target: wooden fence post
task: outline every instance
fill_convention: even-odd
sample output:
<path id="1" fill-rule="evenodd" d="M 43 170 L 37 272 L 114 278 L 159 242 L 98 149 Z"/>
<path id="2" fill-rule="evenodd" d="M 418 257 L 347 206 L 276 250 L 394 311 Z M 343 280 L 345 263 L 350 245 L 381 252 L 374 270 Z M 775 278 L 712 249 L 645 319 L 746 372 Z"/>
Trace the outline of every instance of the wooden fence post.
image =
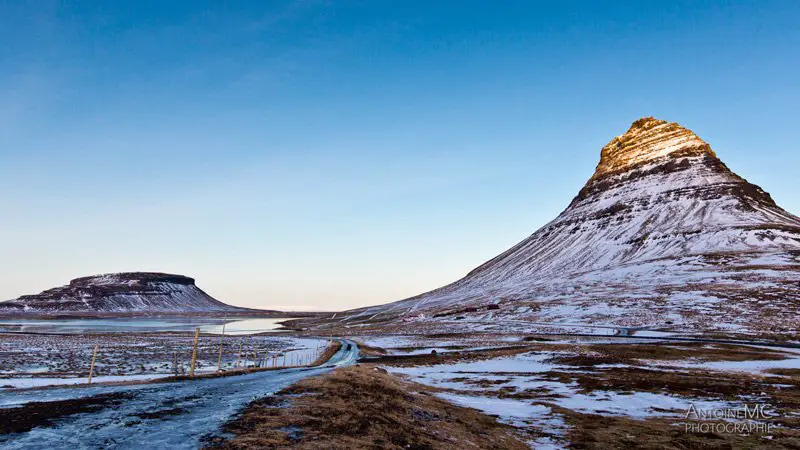
<path id="1" fill-rule="evenodd" d="M 219 353 L 218 358 L 218 372 L 221 371 L 221 367 L 223 348 L 223 341 L 225 334 L 225 322 L 223 325 L 222 334 L 220 337 Z"/>
<path id="2" fill-rule="evenodd" d="M 91 384 L 94 369 L 96 360 L 96 356 L 98 349 L 98 345 L 97 343 L 94 347 L 91 361 L 87 384 Z"/>
<path id="3" fill-rule="evenodd" d="M 197 359 L 197 355 L 199 336 L 200 329 L 196 328 L 193 345 L 192 357 L 191 361 L 190 372 L 190 377 L 194 377 L 195 367 Z"/>
<path id="4" fill-rule="evenodd" d="M 252 352 L 255 347 L 254 344 L 252 336 L 251 335 L 250 342 L 249 341 L 251 349 L 250 355 L 252 355 Z M 255 361 L 253 361 L 253 366 L 255 366 Z M 247 367 L 247 363 L 245 363 L 245 367 Z M 247 360 L 247 355 L 246 358 Z"/>

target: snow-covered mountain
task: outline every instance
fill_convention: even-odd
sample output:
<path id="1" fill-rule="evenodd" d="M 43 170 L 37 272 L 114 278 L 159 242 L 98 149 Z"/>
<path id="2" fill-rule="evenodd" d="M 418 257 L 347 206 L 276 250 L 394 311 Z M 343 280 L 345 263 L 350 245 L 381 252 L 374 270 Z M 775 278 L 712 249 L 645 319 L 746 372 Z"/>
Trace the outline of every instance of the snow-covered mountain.
<path id="1" fill-rule="evenodd" d="M 185 276 L 159 273 L 135 272 L 109 274 L 85 277 L 72 280 L 68 285 L 50 289 L 35 295 L 26 295 L 13 300 L 0 302 L 0 313 L 45 313 L 76 312 L 99 313 L 162 313 L 244 311 L 248 310 L 225 304 L 211 297 L 196 286 L 194 279 Z"/>
<path id="2" fill-rule="evenodd" d="M 343 323 L 375 323 L 392 321 L 429 322 L 450 320 L 455 314 L 465 321 L 512 319 L 536 321 L 642 326 L 671 324 L 697 330 L 740 330 L 745 332 L 792 333 L 800 330 L 800 219 L 777 206 L 769 194 L 729 170 L 705 141 L 681 125 L 645 117 L 634 122 L 629 130 L 604 146 L 595 172 L 564 212 L 523 241 L 470 272 L 466 277 L 436 290 L 403 301 L 339 314 Z"/>

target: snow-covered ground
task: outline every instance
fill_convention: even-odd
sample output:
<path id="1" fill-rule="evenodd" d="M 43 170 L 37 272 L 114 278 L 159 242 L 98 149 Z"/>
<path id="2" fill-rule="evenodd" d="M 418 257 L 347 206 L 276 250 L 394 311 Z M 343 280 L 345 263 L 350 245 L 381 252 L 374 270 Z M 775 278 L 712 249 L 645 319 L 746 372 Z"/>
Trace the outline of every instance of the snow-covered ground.
<path id="1" fill-rule="evenodd" d="M 0 389 L 5 389 L 9 388 L 22 389 L 51 386 L 57 386 L 86 384 L 89 379 L 85 377 L 77 378 L 49 378 L 45 377 L 29 378 L 12 378 L 0 379 Z M 124 382 L 147 381 L 168 377 L 170 375 L 157 375 L 134 375 L 112 376 L 101 376 L 92 378 L 92 383 L 111 383 Z"/>
<path id="2" fill-rule="evenodd" d="M 470 395 L 448 393 L 437 393 L 438 397 L 459 405 L 479 410 L 490 415 L 497 416 L 501 422 L 520 428 L 532 426 L 553 431 L 553 436 L 562 436 L 566 430 L 566 425 L 559 415 L 553 413 L 551 407 L 544 405 L 521 401 L 513 399 L 503 399 Z M 528 440 L 532 449 L 541 450 L 560 449 L 564 448 L 561 442 L 556 438 L 546 436 Z"/>
<path id="3" fill-rule="evenodd" d="M 389 355 L 414 355 L 429 354 L 434 351 L 438 353 L 447 353 L 468 350 L 472 351 L 517 346 L 526 343 L 524 335 L 508 334 L 468 334 L 438 338 L 431 338 L 424 335 L 359 335 L 350 337 L 358 342 L 385 350 Z M 619 339 L 611 338 L 616 335 L 611 328 L 592 326 L 587 327 L 575 326 L 566 327 L 546 324 L 534 324 L 529 326 L 547 332 L 535 334 L 534 339 L 546 339 L 547 344 L 576 344 L 584 341 L 588 336 L 570 336 L 570 334 L 592 335 L 592 343 L 618 343 Z M 645 331 L 632 330 L 631 334 L 635 337 L 653 338 L 674 336 L 674 333 L 643 330 Z M 653 342 L 650 340 L 629 338 L 625 341 L 631 343 Z"/>
<path id="4" fill-rule="evenodd" d="M 107 335 L 37 335 L 5 334 L 0 349 L 0 392 L 4 388 L 23 388 L 86 383 L 91 362 L 91 356 L 95 343 L 99 346 L 92 383 L 150 380 L 188 372 L 192 350 L 193 335 L 119 333 Z M 219 362 L 223 370 L 232 370 L 238 367 L 306 365 L 314 361 L 324 350 L 328 340 L 276 335 L 260 336 L 202 336 L 199 343 L 196 373 L 216 372 Z"/>
<path id="5" fill-rule="evenodd" d="M 736 361 L 687 362 L 681 362 L 668 365 L 672 367 L 691 369 L 704 369 L 723 372 L 739 372 L 752 374 L 765 375 L 767 370 L 780 369 L 800 369 L 800 357 L 781 360 L 758 360 Z M 663 362 L 659 365 L 665 365 Z"/>
<path id="6" fill-rule="evenodd" d="M 548 402 L 570 409 L 591 413 L 603 412 L 607 414 L 626 415 L 635 418 L 641 418 L 666 414 L 663 410 L 684 411 L 692 403 L 709 407 L 722 407 L 727 404 L 710 400 L 681 398 L 676 396 L 643 392 L 622 394 L 608 391 L 594 392 L 590 394 L 579 393 L 579 387 L 575 384 L 555 382 L 543 379 L 537 375 L 555 370 L 575 370 L 571 367 L 548 363 L 547 360 L 558 353 L 540 353 L 536 354 L 524 354 L 493 359 L 432 366 L 402 367 L 389 367 L 390 372 L 409 376 L 415 381 L 442 388 L 464 391 L 475 391 L 482 381 L 490 381 L 488 390 L 497 391 L 504 388 L 513 387 L 516 391 L 537 390 Z M 532 402 L 526 400 L 521 402 L 528 405 Z"/>
<path id="7" fill-rule="evenodd" d="M 790 350 L 785 351 L 786 359 L 737 361 L 637 360 L 636 364 L 600 364 L 581 366 L 559 364 L 557 357 L 574 356 L 577 346 L 552 343 L 548 343 L 562 350 L 526 352 L 492 358 L 435 364 L 427 363 L 383 366 L 390 372 L 438 389 L 436 395 L 446 400 L 496 416 L 503 422 L 528 432 L 532 448 L 562 448 L 567 445 L 565 435 L 569 428 L 554 407 L 563 408 L 580 413 L 624 417 L 635 420 L 654 418 L 682 419 L 691 406 L 699 410 L 715 410 L 741 407 L 741 402 L 712 396 L 675 394 L 666 390 L 658 391 L 604 388 L 588 389 L 570 377 L 563 378 L 557 374 L 612 373 L 617 370 L 636 370 L 641 368 L 667 374 L 672 371 L 701 370 L 719 372 L 719 377 L 725 380 L 731 372 L 742 372 L 758 376 L 766 369 L 800 367 L 800 355 Z M 409 344 L 404 340 L 388 340 L 383 343 Z"/>

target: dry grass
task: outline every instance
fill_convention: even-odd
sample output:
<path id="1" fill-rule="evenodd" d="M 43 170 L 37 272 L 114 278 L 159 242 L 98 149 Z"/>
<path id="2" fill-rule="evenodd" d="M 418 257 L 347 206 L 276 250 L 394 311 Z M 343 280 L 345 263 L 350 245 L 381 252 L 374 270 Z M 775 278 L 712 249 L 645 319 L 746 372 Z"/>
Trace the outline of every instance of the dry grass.
<path id="1" fill-rule="evenodd" d="M 472 374 L 448 379 L 466 384 L 475 390 L 457 392 L 499 398 L 525 400 L 552 406 L 556 414 L 563 415 L 571 431 L 566 436 L 571 448 L 602 449 L 642 448 L 651 449 L 685 449 L 800 448 L 800 372 L 796 369 L 774 369 L 765 374 L 730 371 L 724 373 L 702 369 L 671 367 L 670 362 L 781 360 L 788 358 L 786 354 L 777 350 L 722 344 L 692 343 L 656 343 L 632 344 L 606 344 L 531 346 L 526 350 L 553 350 L 558 352 L 549 362 L 564 365 L 548 372 L 533 374 L 540 381 L 554 381 L 578 387 L 579 392 L 611 391 L 620 393 L 649 392 L 692 398 L 708 398 L 723 399 L 734 403 L 765 404 L 775 415 L 768 422 L 778 426 L 771 434 L 772 440 L 757 434 L 741 436 L 735 434 L 687 433 L 679 418 L 649 418 L 644 420 L 582 413 L 561 408 L 549 401 L 554 395 L 549 389 L 534 387 L 523 389 L 501 385 L 509 380 L 509 374 L 502 372 L 488 372 L 484 374 L 502 378 L 484 379 Z M 384 358 L 387 362 L 394 358 L 402 366 L 441 364 L 520 352 L 519 348 L 508 350 L 494 350 L 483 355 L 466 352 L 438 356 L 396 357 Z M 613 367 L 598 367 L 599 364 L 621 364 Z"/>
<path id="2" fill-rule="evenodd" d="M 638 360 L 669 361 L 735 361 L 758 360 L 780 360 L 788 358 L 785 354 L 777 351 L 735 345 L 694 343 L 688 344 L 673 344 L 653 343 L 651 344 L 594 344 L 580 347 L 580 352 L 570 355 L 562 355 L 551 358 L 549 362 L 559 364 L 581 366 L 591 366 L 603 364 L 636 364 Z"/>
<path id="3" fill-rule="evenodd" d="M 546 379 L 567 383 L 574 382 L 579 386 L 581 392 L 589 392 L 597 390 L 654 392 L 658 393 L 663 392 L 690 397 L 702 396 L 734 400 L 742 396 L 768 389 L 772 386 L 760 378 L 743 374 L 737 375 L 731 374 L 721 377 L 719 373 L 699 371 L 680 371 L 670 372 L 631 367 L 596 370 L 590 372 L 580 371 L 551 371 L 542 375 Z"/>
<path id="4" fill-rule="evenodd" d="M 386 354 L 387 352 L 384 348 L 376 347 L 367 345 L 362 342 L 358 342 L 359 351 L 360 355 L 365 356 L 381 356 Z"/>
<path id="5" fill-rule="evenodd" d="M 793 377 L 799 379 L 800 379 L 800 369 L 782 368 L 784 369 L 770 369 L 765 372 L 777 375 Z"/>
<path id="6" fill-rule="evenodd" d="M 678 450 L 695 449 L 721 450 L 748 449 L 800 449 L 800 433 L 797 429 L 777 428 L 770 433 L 771 438 L 766 438 L 764 434 L 707 433 L 687 432 L 685 425 L 686 421 L 681 419 L 652 418 L 644 420 L 637 420 L 625 417 L 584 414 L 563 408 L 553 407 L 553 411 L 563 416 L 566 423 L 572 426 L 566 437 L 570 443 L 570 448 L 591 450 L 634 449 L 663 450 L 672 449 Z"/>
<path id="7" fill-rule="evenodd" d="M 545 341 L 526 341 L 525 345 L 504 346 L 493 349 L 453 351 L 435 354 L 387 355 L 384 349 L 369 347 L 362 354 L 369 357 L 369 362 L 397 366 L 431 365 L 480 360 L 514 355 L 534 351 L 571 353 L 556 356 L 547 362 L 556 364 L 582 366 L 593 366 L 603 364 L 621 364 L 638 365 L 642 360 L 663 361 L 685 361 L 690 360 L 699 362 L 712 361 L 779 360 L 786 359 L 787 355 L 777 350 L 722 344 L 694 343 L 675 343 L 671 344 L 659 343 L 613 344 L 549 344 Z"/>
<path id="8" fill-rule="evenodd" d="M 529 448 L 513 436 L 510 427 L 498 423 L 492 418 L 474 410 L 453 405 L 430 395 L 425 387 L 399 380 L 382 370 L 364 365 L 334 371 L 324 376 L 306 379 L 277 395 L 253 402 L 239 418 L 228 424 L 227 430 L 236 436 L 231 440 L 211 443 L 212 448 L 235 449 L 287 448 L 310 449 L 471 449 L 506 449 L 511 450 Z"/>
<path id="9" fill-rule="evenodd" d="M 310 364 L 310 366 L 315 366 L 324 364 L 326 362 L 336 354 L 342 347 L 341 341 L 335 341 L 330 345 L 326 349 L 315 361 Z"/>
<path id="10" fill-rule="evenodd" d="M 398 366 L 434 365 L 470 361 L 483 360 L 507 356 L 511 356 L 536 350 L 542 349 L 545 347 L 527 346 L 509 346 L 500 348 L 490 349 L 446 352 L 434 354 L 396 355 L 387 355 L 372 357 L 367 360 L 368 362 L 385 365 Z M 554 349 L 558 347 L 555 346 L 548 346 L 549 349 Z"/>
<path id="11" fill-rule="evenodd" d="M 751 347 L 720 344 L 681 343 L 667 344 L 551 344 L 533 341 L 526 345 L 485 350 L 416 355 L 382 355 L 369 360 L 394 366 L 432 365 L 504 357 L 533 351 L 558 352 L 553 361 L 566 366 L 535 374 L 540 380 L 575 384 L 581 391 L 650 392 L 694 398 L 717 398 L 739 403 L 764 403 L 776 414 L 768 421 L 778 426 L 770 432 L 771 439 L 759 434 L 746 435 L 687 432 L 683 425 L 687 421 L 677 417 L 652 417 L 641 420 L 624 417 L 583 413 L 562 408 L 548 401 L 553 395 L 546 389 L 521 389 L 501 386 L 510 377 L 487 379 L 464 377 L 456 379 L 483 393 L 469 391 L 470 395 L 518 399 L 552 406 L 554 415 L 561 416 L 567 425 L 565 439 L 571 449 L 719 449 L 800 448 L 800 373 L 795 369 L 775 369 L 766 374 L 722 373 L 699 369 L 649 367 L 652 363 L 690 360 L 701 361 L 779 360 L 787 357 L 782 352 Z M 309 379 L 275 397 L 255 402 L 240 419 L 229 425 L 236 438 L 220 444 L 223 448 L 364 448 L 448 449 L 453 448 L 522 448 L 507 427 L 476 411 L 452 405 L 429 395 L 443 389 L 408 383 L 375 370 L 366 364 L 319 378 Z M 534 426 L 518 428 L 516 436 L 538 436 L 541 431 Z M 599 363 L 622 363 L 629 367 L 598 368 Z M 379 348 L 369 352 L 380 355 Z"/>

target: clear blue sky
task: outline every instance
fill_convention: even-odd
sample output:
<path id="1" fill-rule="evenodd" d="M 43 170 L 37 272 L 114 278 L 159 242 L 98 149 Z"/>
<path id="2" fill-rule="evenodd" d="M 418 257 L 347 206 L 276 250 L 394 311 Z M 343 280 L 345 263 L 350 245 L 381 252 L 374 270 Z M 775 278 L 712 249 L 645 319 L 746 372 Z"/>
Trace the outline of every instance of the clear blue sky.
<path id="1" fill-rule="evenodd" d="M 2 2 L 0 36 L 0 300 L 36 292 L 88 274 L 141 270 L 174 272 L 192 276 L 211 294 L 231 304 L 288 309 L 337 309 L 393 301 L 446 284 L 525 237 L 563 210 L 594 170 L 602 146 L 638 118 L 651 115 L 683 124 L 703 137 L 732 169 L 767 190 L 786 210 L 799 213 L 800 3 L 793 1 L 563 1 L 312 1 L 230 3 L 195 1 Z"/>

